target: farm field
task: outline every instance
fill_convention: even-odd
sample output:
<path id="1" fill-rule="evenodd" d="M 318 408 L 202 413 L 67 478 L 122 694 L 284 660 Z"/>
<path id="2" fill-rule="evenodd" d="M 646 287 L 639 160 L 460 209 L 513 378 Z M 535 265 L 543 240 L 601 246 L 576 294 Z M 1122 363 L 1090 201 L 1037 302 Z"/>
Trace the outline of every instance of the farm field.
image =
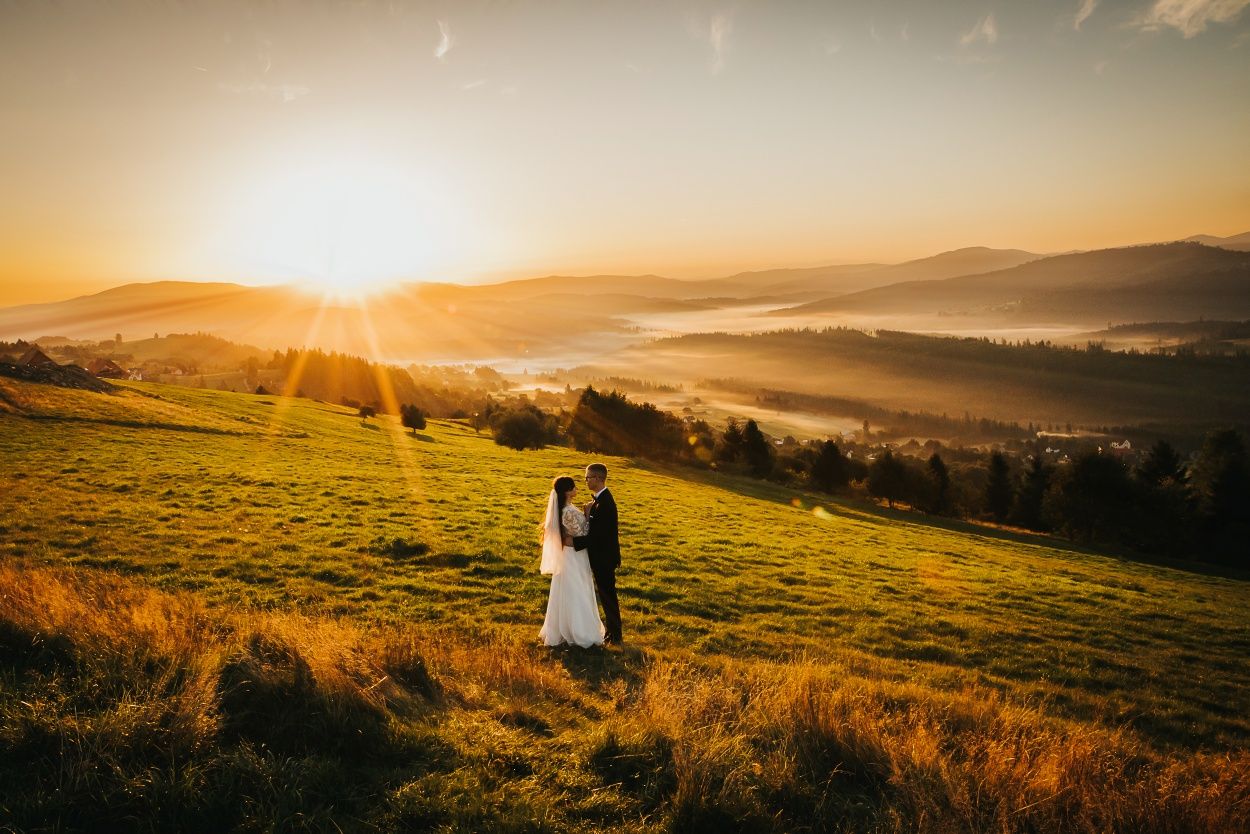
<path id="1" fill-rule="evenodd" d="M 397 671 L 396 644 L 419 655 L 433 682 L 425 706 L 399 710 L 400 694 L 357 707 L 387 716 L 384 762 L 370 760 L 352 794 L 309 811 L 278 786 L 321 784 L 312 775 L 280 773 L 281 755 L 253 768 L 277 798 L 219 814 L 240 829 L 561 830 L 724 830 L 726 807 L 749 830 L 903 830 L 975 830 L 1136 830 L 1166 811 L 1180 830 L 1213 830 L 1246 820 L 1250 613 L 1244 577 L 1083 551 L 1054 540 L 905 514 L 722 475 L 607 457 L 610 485 L 622 509 L 624 650 L 547 650 L 537 645 L 548 581 L 538 573 L 537 527 L 552 476 L 577 473 L 589 459 L 567 448 L 515 453 L 461 423 L 435 421 L 415 435 L 389 416 L 363 421 L 351 410 L 320 402 L 129 382 L 115 396 L 57 389 L 0 379 L 0 565 L 11 610 L 0 635 L 2 744 L 36 758 L 29 689 L 52 672 L 29 658 L 59 627 L 73 643 L 72 613 L 98 599 L 99 617 L 137 623 L 135 612 L 190 606 L 189 622 L 219 622 L 211 638 L 175 640 L 161 657 L 228 656 L 248 629 L 275 629 L 297 646 L 328 629 L 306 654 L 314 679 L 340 650 L 386 671 L 393 686 L 412 682 Z M 65 791 L 0 802 L 31 828 L 78 812 Z M 202 774 L 179 789 L 210 797 L 216 783 Z M 262 759 L 282 752 L 273 739 L 254 748 Z M 144 789 L 135 782 L 126 795 L 143 808 Z M 167 615 L 169 630 L 200 633 Z"/>

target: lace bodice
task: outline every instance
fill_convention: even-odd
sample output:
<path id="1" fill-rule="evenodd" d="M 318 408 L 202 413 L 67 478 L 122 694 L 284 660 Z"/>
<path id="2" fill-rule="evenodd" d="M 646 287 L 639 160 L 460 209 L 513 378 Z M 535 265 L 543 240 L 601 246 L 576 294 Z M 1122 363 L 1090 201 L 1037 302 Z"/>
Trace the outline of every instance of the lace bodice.
<path id="1" fill-rule="evenodd" d="M 562 511 L 561 518 L 564 528 L 570 536 L 583 536 L 587 534 L 589 529 L 589 524 L 583 512 L 576 506 L 569 504 L 564 507 Z"/>

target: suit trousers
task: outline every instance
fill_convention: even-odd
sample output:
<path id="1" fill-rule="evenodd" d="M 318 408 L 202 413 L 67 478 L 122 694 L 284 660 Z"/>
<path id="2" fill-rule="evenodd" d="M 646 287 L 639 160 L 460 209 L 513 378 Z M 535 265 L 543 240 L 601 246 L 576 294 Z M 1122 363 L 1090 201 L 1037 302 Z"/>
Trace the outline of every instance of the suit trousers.
<path id="1" fill-rule="evenodd" d="M 604 565 L 591 562 L 591 568 L 598 597 L 604 612 L 606 636 L 608 640 L 619 643 L 622 639 L 622 625 L 616 587 L 616 566 L 612 564 Z"/>

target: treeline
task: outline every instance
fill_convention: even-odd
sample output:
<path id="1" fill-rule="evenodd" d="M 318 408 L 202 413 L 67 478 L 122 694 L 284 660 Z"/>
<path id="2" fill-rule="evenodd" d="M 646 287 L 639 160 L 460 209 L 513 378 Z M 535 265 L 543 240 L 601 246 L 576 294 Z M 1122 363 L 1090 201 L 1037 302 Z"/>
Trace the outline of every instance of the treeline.
<path id="1" fill-rule="evenodd" d="M 771 466 L 747 461 L 746 470 L 756 476 L 833 493 L 858 493 L 930 514 L 996 522 L 1064 536 L 1078 542 L 1131 549 L 1142 553 L 1250 567 L 1250 459 L 1241 433 L 1227 428 L 1209 433 L 1198 452 L 1187 462 L 1168 442 L 1160 440 L 1132 467 L 1114 453 L 1096 448 L 1080 452 L 1073 459 L 1050 463 L 1040 447 L 1020 456 L 996 450 L 969 463 L 966 452 L 951 449 L 953 462 L 935 450 L 925 460 L 882 447 L 865 457 L 853 458 L 831 440 L 776 454 Z"/>
<path id="2" fill-rule="evenodd" d="M 376 363 L 360 357 L 315 349 L 309 350 L 288 349 L 284 354 L 276 353 L 268 366 L 280 368 L 284 381 L 284 393 L 342 404 L 355 408 L 369 406 L 376 412 L 398 413 L 402 405 L 415 406 L 425 415 L 437 417 L 466 418 L 481 409 L 490 391 L 498 387 L 496 378 L 481 377 L 482 387 L 453 387 L 433 383 L 419 384 L 408 370 Z M 247 372 L 254 372 L 259 365 L 258 360 L 249 360 Z"/>
<path id="3" fill-rule="evenodd" d="M 1161 439 L 1132 467 L 1112 451 L 1093 446 L 1056 462 L 1049 458 L 1039 443 L 1026 453 L 945 449 L 933 440 L 921 447 L 929 456 L 916 458 L 889 447 L 767 438 L 754 420 L 728 420 L 722 432 L 697 419 L 676 417 L 648 403 L 633 403 L 618 391 L 603 393 L 587 386 L 572 412 L 548 413 L 523 400 L 486 415 L 498 441 L 522 449 L 565 440 L 580 451 L 666 460 L 735 472 L 799 488 L 867 497 L 929 514 L 988 521 L 1062 535 L 1079 542 L 1132 549 L 1143 553 L 1250 567 L 1250 458 L 1242 434 L 1233 428 L 1211 432 L 1190 461 Z"/>

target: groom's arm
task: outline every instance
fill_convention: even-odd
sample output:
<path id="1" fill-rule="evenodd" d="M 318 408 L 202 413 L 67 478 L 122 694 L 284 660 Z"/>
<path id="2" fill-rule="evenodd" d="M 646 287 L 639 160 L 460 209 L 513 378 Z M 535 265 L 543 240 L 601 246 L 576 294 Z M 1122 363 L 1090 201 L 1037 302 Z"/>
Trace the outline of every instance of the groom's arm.
<path id="1" fill-rule="evenodd" d="M 575 550 L 587 550 L 595 540 L 595 526 L 592 522 L 589 527 L 586 535 L 578 536 L 573 536 L 573 546 Z M 593 516 L 597 517 L 597 507 Z M 587 512 L 588 520 L 592 514 Z"/>

